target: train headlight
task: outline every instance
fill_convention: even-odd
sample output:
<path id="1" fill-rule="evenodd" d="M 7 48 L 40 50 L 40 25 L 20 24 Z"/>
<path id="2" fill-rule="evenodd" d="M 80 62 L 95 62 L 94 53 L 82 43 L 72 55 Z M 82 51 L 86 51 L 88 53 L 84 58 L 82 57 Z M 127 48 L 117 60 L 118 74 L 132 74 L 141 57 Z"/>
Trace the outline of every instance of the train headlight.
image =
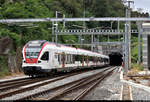
<path id="1" fill-rule="evenodd" d="M 38 61 L 38 63 L 41 63 L 41 61 Z"/>

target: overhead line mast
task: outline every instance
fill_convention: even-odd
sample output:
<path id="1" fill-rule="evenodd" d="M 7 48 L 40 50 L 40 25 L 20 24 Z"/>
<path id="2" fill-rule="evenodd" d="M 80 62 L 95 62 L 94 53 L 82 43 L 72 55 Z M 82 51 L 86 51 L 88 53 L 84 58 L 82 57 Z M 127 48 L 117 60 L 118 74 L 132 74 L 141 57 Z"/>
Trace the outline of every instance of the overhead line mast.
<path id="1" fill-rule="evenodd" d="M 125 38 L 125 49 L 126 47 L 125 52 L 125 63 L 126 73 L 128 76 L 128 69 L 131 68 L 131 22 L 130 21 L 126 21 L 125 28 L 125 33 L 126 31 Z M 133 0 L 128 0 L 125 2 L 129 3 L 127 4 L 126 13 L 126 18 L 130 18 L 131 16 L 131 3 L 135 3 L 134 2 Z"/>

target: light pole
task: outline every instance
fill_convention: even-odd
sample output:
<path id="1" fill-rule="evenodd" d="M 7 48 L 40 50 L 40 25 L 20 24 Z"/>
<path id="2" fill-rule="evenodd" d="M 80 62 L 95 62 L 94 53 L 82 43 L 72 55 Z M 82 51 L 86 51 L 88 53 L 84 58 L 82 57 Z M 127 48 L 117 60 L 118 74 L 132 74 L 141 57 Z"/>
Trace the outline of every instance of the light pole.
<path id="1" fill-rule="evenodd" d="M 52 42 L 55 42 L 54 37 L 55 39 L 54 34 L 54 22 L 52 22 Z"/>
<path id="2" fill-rule="evenodd" d="M 64 20 L 63 23 L 63 29 L 65 29 L 66 22 Z M 63 14 L 63 18 L 65 19 L 65 14 Z"/>
<path id="3" fill-rule="evenodd" d="M 57 33 L 58 29 L 58 24 L 56 24 L 58 23 L 54 24 L 55 32 L 55 41 L 56 45 L 58 42 L 58 38 L 56 37 L 58 37 Z"/>
<path id="4" fill-rule="evenodd" d="M 58 20 L 57 22 L 58 17 L 58 13 L 62 14 L 60 12 L 56 11 L 56 24 L 53 24 L 56 26 L 55 33 L 55 41 L 56 45 L 58 42 L 58 33 L 57 35 L 58 31 Z M 65 21 L 63 21 L 63 30 L 65 27 Z M 65 18 L 65 14 L 63 14 L 63 18 Z"/>
<path id="5" fill-rule="evenodd" d="M 138 49 L 138 65 L 140 65 L 141 61 L 141 35 L 143 31 L 142 30 L 142 22 L 137 22 L 138 30 L 139 31 L 138 38 L 138 46 L 139 44 Z M 138 8 L 138 12 L 141 13 L 142 13 L 143 9 L 142 8 Z M 140 16 L 139 15 L 139 17 L 140 17 Z"/>
<path id="6" fill-rule="evenodd" d="M 125 28 L 125 33 L 126 31 L 125 38 L 125 48 L 126 46 L 125 51 L 125 61 L 126 75 L 128 75 L 128 69 L 131 68 L 131 22 L 130 21 L 126 21 Z M 134 2 L 133 0 L 128 0 L 126 1 L 128 4 L 126 10 L 126 18 L 130 18 L 131 16 L 131 9 L 130 6 L 131 8 L 131 3 L 135 3 Z"/>
<path id="7" fill-rule="evenodd" d="M 84 40 L 86 39 L 81 39 L 81 49 L 83 46 L 82 45 Z"/>

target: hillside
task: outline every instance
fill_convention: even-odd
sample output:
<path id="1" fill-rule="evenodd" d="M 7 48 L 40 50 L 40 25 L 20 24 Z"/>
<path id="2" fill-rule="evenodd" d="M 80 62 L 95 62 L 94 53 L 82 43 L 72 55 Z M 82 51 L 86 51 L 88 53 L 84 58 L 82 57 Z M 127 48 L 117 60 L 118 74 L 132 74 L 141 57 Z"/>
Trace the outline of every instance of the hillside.
<path id="1" fill-rule="evenodd" d="M 59 11 L 60 12 L 58 16 L 58 17 L 62 17 L 62 14 L 65 14 L 67 18 L 72 17 L 83 17 L 84 15 L 83 13 L 85 9 L 85 17 L 124 17 L 125 15 L 125 7 L 121 1 L 122 0 L 0 0 L 0 19 L 27 18 L 40 18 L 55 17 L 55 11 Z M 0 32 L 0 38 L 2 38 L 6 36 L 9 36 L 12 40 L 13 38 L 13 47 L 15 48 L 8 53 L 12 55 L 12 54 L 17 56 L 16 51 L 17 53 L 17 48 L 21 48 L 25 43 L 31 40 L 35 40 L 40 39 L 51 41 L 52 39 L 52 31 L 48 28 L 52 28 L 52 23 L 28 23 L 26 24 L 0 24 L 1 27 Z M 110 22 L 85 22 L 86 29 L 87 28 L 104 27 L 108 27 L 110 26 Z M 71 42 L 66 42 L 67 39 L 71 39 L 75 41 L 77 44 L 78 40 L 79 39 L 75 36 L 71 35 L 72 36 L 62 36 L 58 38 L 59 43 L 73 43 Z M 5 69 L 8 67 L 7 64 L 7 56 L 1 56 L 0 59 L 0 69 Z M 82 26 L 84 22 L 67 22 L 66 25 L 66 29 L 79 28 L 77 27 L 71 26 L 73 25 L 77 25 Z M 149 15 L 148 13 L 144 13 L 140 14 L 137 12 L 132 12 L 132 17 L 141 16 L 147 17 Z M 63 23 L 59 23 L 59 29 L 62 29 Z M 114 23 L 112 28 L 116 28 L 117 24 L 118 23 Z M 136 54 L 132 57 L 135 61 L 137 57 L 137 55 Z M 121 26 L 122 30 L 124 28 L 124 24 L 122 23 L 121 22 Z M 132 24 L 133 28 L 135 27 L 134 23 L 133 25 Z M 88 36 L 86 39 L 89 40 Z M 25 25 L 27 26 L 22 26 Z"/>

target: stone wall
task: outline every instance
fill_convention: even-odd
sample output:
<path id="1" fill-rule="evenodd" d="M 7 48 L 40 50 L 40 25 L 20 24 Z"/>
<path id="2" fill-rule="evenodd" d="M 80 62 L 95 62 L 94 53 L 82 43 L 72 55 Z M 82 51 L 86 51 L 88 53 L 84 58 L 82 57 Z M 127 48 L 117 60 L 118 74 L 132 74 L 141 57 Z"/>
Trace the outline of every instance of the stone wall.
<path id="1" fill-rule="evenodd" d="M 7 55 L 12 49 L 13 51 L 13 40 L 7 36 L 0 39 L 0 55 Z"/>
<path id="2" fill-rule="evenodd" d="M 10 71 L 10 72 L 15 73 L 23 71 L 21 69 L 22 63 L 22 59 L 21 48 L 18 48 L 16 52 L 16 55 L 10 55 L 9 53 L 8 58 L 8 67 Z"/>
<path id="3" fill-rule="evenodd" d="M 16 56 L 16 64 L 19 72 L 23 71 L 21 70 L 22 64 L 22 60 L 23 58 L 22 53 L 22 49 L 24 48 L 20 47 L 18 49 L 17 47 Z"/>
<path id="4" fill-rule="evenodd" d="M 7 37 L 4 37 L 0 39 L 0 56 L 6 56 L 7 58 L 7 62 L 6 60 L 7 64 L 7 67 L 9 71 L 10 72 L 14 73 L 21 72 L 22 58 L 22 48 L 20 47 L 17 48 L 16 53 L 17 54 L 11 54 L 11 51 L 14 50 L 13 44 L 13 40 L 11 38 Z M 0 72 L 1 70 L 1 64 L 0 66 Z"/>

